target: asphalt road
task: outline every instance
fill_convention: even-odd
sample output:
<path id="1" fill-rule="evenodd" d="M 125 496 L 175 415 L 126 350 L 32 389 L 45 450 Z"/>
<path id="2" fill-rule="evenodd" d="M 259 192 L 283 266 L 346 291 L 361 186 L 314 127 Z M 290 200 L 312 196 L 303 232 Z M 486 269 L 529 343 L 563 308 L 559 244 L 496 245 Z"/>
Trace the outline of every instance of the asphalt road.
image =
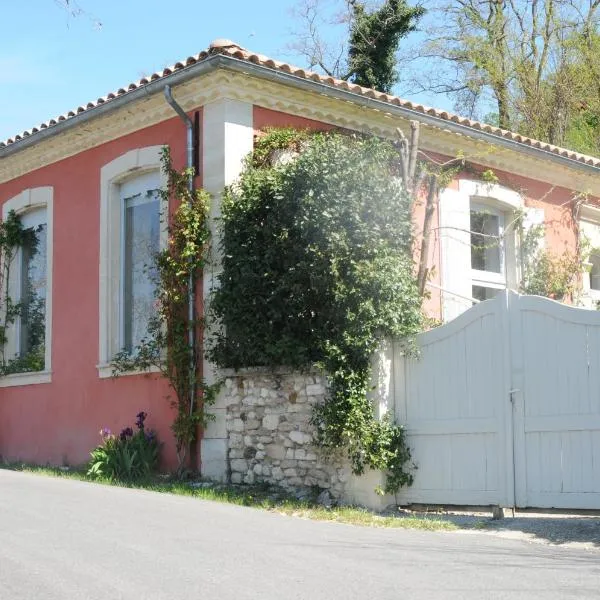
<path id="1" fill-rule="evenodd" d="M 600 560 L 599 553 L 543 546 L 473 534 L 374 529 L 297 519 L 257 510 L 169 495 L 82 483 L 0 470 L 0 600 L 83 600 L 137 598 L 144 600 L 186 598 L 217 600 L 356 599 L 542 599 L 600 598 Z"/>

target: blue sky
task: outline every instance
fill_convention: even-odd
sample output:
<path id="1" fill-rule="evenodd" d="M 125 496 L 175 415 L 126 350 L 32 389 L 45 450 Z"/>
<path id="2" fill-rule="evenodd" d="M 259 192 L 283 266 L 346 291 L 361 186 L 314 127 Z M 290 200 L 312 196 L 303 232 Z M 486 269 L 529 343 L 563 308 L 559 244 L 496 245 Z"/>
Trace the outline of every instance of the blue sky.
<path id="1" fill-rule="evenodd" d="M 232 39 L 248 49 L 304 66 L 304 61 L 288 48 L 294 23 L 292 12 L 297 0 L 223 0 L 219 2 L 204 0 L 76 0 L 85 13 L 74 18 L 59 6 L 59 0 L 3 0 L 0 37 L 0 140 L 8 138 L 161 68 L 205 49 L 214 38 L 225 37 Z M 442 99 L 416 98 L 421 101 L 442 105 Z M 97 27 L 96 19 L 103 24 Z"/>

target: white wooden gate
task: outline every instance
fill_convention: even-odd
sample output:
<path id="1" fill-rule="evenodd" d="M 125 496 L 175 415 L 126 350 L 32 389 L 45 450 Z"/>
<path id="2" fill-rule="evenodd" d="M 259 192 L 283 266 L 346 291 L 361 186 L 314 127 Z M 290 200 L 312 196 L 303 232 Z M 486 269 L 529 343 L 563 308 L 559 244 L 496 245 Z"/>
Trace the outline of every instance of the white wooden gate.
<path id="1" fill-rule="evenodd" d="M 600 313 L 566 306 L 543 298 L 507 293 L 473 307 L 448 324 L 418 336 L 420 358 L 404 359 L 398 349 L 394 353 L 394 389 L 396 418 L 406 426 L 417 469 L 414 485 L 401 493 L 400 501 L 443 504 L 520 506 L 600 509 Z"/>

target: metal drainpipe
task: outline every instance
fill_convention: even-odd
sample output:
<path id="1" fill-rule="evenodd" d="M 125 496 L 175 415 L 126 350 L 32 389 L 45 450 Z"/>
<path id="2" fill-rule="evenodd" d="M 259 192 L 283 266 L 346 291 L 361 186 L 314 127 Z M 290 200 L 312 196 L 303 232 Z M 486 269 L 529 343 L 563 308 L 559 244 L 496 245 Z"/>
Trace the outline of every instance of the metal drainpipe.
<path id="1" fill-rule="evenodd" d="M 190 358 L 190 416 L 194 408 L 196 384 L 195 369 L 195 333 L 194 329 L 195 313 L 195 284 L 194 273 L 190 271 L 188 283 L 188 339 Z M 189 171 L 188 186 L 191 195 L 194 190 L 194 173 L 193 169 L 194 165 L 193 157 L 194 149 L 193 141 L 194 127 L 192 121 L 182 108 L 175 100 L 172 95 L 171 87 L 167 84 L 164 89 L 164 95 L 166 100 L 179 116 L 185 124 L 187 132 L 187 167 Z"/>

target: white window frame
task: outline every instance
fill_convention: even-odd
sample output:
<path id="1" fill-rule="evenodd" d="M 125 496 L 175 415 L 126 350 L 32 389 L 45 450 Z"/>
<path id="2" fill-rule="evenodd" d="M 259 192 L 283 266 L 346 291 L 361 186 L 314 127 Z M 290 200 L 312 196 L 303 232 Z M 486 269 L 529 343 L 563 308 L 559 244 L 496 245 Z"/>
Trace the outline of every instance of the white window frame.
<path id="1" fill-rule="evenodd" d="M 502 220 L 501 231 L 503 238 L 501 242 L 500 255 L 502 270 L 502 274 L 471 269 L 472 286 L 477 286 L 495 289 L 514 289 L 519 279 L 519 267 L 517 257 L 517 243 L 515 231 L 507 233 L 507 222 L 510 215 L 524 206 L 523 197 L 517 192 L 499 184 L 462 179 L 459 182 L 459 191 L 470 198 L 469 206 L 471 210 L 476 209 L 500 216 Z"/>
<path id="2" fill-rule="evenodd" d="M 470 213 L 477 212 L 493 215 L 498 217 L 499 249 L 500 273 L 475 269 L 471 268 L 471 272 L 472 286 L 497 289 L 506 289 L 507 283 L 506 246 L 504 236 L 505 230 L 506 212 L 497 209 L 485 204 L 485 198 L 482 202 L 478 202 L 479 198 L 471 198 L 470 205 Z M 471 244 L 471 252 L 474 251 Z"/>
<path id="3" fill-rule="evenodd" d="M 100 177 L 100 244 L 99 271 L 100 275 L 99 298 L 99 361 L 97 367 L 100 378 L 112 377 L 111 360 L 121 348 L 121 298 L 123 231 L 122 233 L 123 215 L 120 186 L 126 181 L 152 171 L 159 172 L 159 184 L 161 189 L 167 189 L 167 178 L 161 167 L 162 146 L 158 145 L 130 150 L 102 167 Z M 168 239 L 168 203 L 163 199 L 160 206 L 161 217 L 160 240 L 161 250 L 167 247 Z M 126 374 L 138 374 L 137 370 Z"/>
<path id="4" fill-rule="evenodd" d="M 53 187 L 48 186 L 25 189 L 16 196 L 6 201 L 2 207 L 2 216 L 3 220 L 7 218 L 10 211 L 14 211 L 18 216 L 22 216 L 31 211 L 45 209 L 47 232 L 46 269 L 45 335 L 45 344 L 44 371 L 11 374 L 0 378 L 0 387 L 10 387 L 37 384 L 50 383 L 52 374 L 51 366 L 52 346 L 52 305 L 53 289 L 52 280 L 53 272 L 52 268 L 53 260 Z M 9 335 L 8 345 L 13 354 L 18 353 L 19 323 Z M 20 288 L 20 269 L 17 269 L 19 275 L 9 285 Z M 18 261 L 22 260 L 20 255 Z"/>

